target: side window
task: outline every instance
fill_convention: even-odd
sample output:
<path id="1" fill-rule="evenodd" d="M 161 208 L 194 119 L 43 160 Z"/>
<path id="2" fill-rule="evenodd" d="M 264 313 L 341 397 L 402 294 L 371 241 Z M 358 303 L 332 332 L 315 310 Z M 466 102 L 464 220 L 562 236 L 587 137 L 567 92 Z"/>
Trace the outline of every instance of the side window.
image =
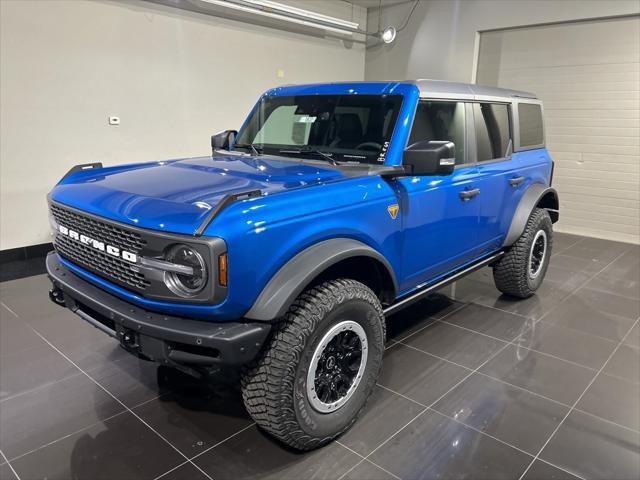
<path id="1" fill-rule="evenodd" d="M 450 141 L 455 144 L 456 160 L 456 165 L 465 163 L 465 105 L 461 102 L 430 102 L 426 101 L 418 104 L 408 144 L 410 145 L 419 141 L 442 140 Z"/>
<path id="2" fill-rule="evenodd" d="M 535 146 L 543 144 L 543 125 L 541 109 L 540 105 L 535 104 L 519 103 L 518 106 L 519 128 L 520 134 L 520 147 L 526 147 Z"/>
<path id="3" fill-rule="evenodd" d="M 473 105 L 477 150 L 477 161 L 480 162 L 494 159 L 505 158 L 509 153 L 510 147 L 512 144 L 510 129 L 509 112 L 509 106 L 502 104 L 476 103 Z"/>

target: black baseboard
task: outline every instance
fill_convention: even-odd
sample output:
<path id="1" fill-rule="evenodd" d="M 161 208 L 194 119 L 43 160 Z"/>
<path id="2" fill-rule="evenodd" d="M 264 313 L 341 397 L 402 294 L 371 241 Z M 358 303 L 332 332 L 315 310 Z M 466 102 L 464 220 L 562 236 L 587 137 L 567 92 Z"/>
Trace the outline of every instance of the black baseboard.
<path id="1" fill-rule="evenodd" d="M 45 263 L 45 258 L 47 253 L 54 249 L 51 243 L 42 244 L 3 250 L 0 251 L 0 282 L 18 279 L 45 273 L 46 272 Z"/>

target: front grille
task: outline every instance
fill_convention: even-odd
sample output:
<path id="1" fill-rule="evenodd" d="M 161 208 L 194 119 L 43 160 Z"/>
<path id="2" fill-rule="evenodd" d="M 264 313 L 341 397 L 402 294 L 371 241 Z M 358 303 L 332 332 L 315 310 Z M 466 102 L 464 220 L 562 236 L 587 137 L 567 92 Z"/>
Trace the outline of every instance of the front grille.
<path id="1" fill-rule="evenodd" d="M 86 245 L 63 235 L 59 234 L 55 236 L 54 245 L 59 254 L 71 261 L 97 274 L 122 285 L 143 292 L 151 283 L 141 274 L 134 265 L 120 258 L 108 254 L 91 246 Z M 57 223 L 77 232 L 129 252 L 139 253 L 147 242 L 137 233 L 64 209 L 52 204 L 51 212 Z"/>
<path id="2" fill-rule="evenodd" d="M 137 253 L 147 244 L 140 234 L 82 215 L 60 207 L 54 204 L 50 205 L 52 215 L 59 224 L 88 236 L 99 240 L 111 245 L 130 252 Z"/>
<path id="3" fill-rule="evenodd" d="M 101 251 L 77 242 L 61 235 L 57 235 L 54 244 L 57 251 L 64 257 L 102 276 L 138 290 L 143 290 L 150 285 L 143 274 L 133 270 L 133 265 L 119 258 L 106 254 Z"/>

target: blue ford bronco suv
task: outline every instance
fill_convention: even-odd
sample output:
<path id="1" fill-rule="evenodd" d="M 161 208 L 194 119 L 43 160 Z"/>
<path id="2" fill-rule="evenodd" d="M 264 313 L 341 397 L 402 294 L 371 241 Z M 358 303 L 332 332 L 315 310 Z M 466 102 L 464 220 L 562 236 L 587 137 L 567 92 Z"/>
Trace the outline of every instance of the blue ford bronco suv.
<path id="1" fill-rule="evenodd" d="M 74 167 L 49 193 L 49 204 L 55 250 L 47 256 L 47 270 L 53 284 L 49 297 L 115 339 L 132 354 L 196 375 L 231 367 L 239 373 L 245 407 L 258 425 L 291 447 L 306 450 L 324 444 L 347 430 L 356 420 L 376 382 L 384 353 L 386 320 L 389 315 L 481 267 L 492 266 L 496 287 L 505 294 L 521 298 L 532 296 L 544 278 L 551 253 L 553 223 L 558 220 L 558 195 L 551 186 L 553 163 L 545 147 L 541 103 L 532 93 L 430 80 L 404 82 L 337 83 L 279 87 L 268 91 L 261 97 L 238 132 L 230 129 L 212 137 L 213 156 L 108 167 L 91 163 Z"/>

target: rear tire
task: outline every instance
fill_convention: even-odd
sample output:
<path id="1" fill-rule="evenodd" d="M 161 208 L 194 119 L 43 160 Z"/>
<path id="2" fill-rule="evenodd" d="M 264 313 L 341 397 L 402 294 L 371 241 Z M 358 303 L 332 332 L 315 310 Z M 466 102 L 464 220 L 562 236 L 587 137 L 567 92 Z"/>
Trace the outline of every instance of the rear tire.
<path id="1" fill-rule="evenodd" d="M 259 426 L 289 446 L 302 450 L 309 450 L 329 442 L 349 429 L 362 411 L 378 377 L 384 351 L 385 333 L 384 315 L 378 298 L 368 287 L 354 280 L 342 279 L 326 282 L 303 293 L 296 299 L 283 319 L 276 326 L 273 334 L 261 357 L 243 370 L 242 393 L 246 409 Z"/>
<path id="2" fill-rule="evenodd" d="M 536 208 L 529 218 L 522 234 L 493 268 L 493 274 L 496 287 L 505 294 L 519 298 L 527 298 L 534 294 L 542 283 L 548 267 L 552 246 L 552 222 L 548 212 L 544 209 Z"/>

